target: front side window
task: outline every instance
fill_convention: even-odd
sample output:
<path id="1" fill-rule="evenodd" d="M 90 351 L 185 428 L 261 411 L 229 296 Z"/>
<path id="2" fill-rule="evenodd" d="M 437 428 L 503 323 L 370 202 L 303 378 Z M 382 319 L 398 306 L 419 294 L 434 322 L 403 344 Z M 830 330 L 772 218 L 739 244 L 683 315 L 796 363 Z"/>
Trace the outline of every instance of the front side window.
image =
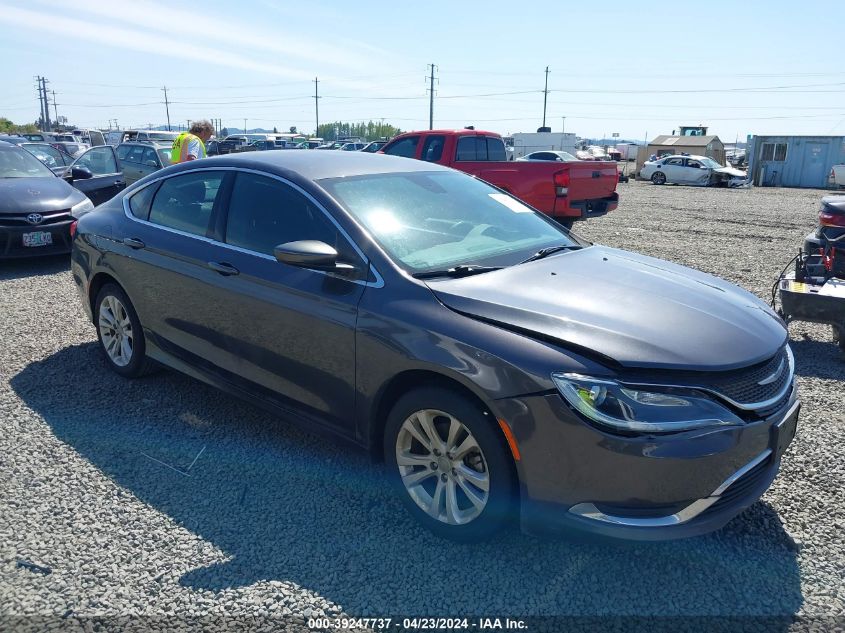
<path id="1" fill-rule="evenodd" d="M 157 160 L 157 156 L 155 148 L 149 147 L 143 149 L 143 154 L 139 162 L 147 166 L 158 167 L 159 165 Z"/>
<path id="2" fill-rule="evenodd" d="M 518 200 L 479 180 L 458 172 L 441 171 L 382 174 L 320 180 L 320 184 L 366 228 L 398 264 L 415 273 L 442 269 L 461 264 L 511 265 L 521 261 L 541 248 L 552 245 L 575 245 L 575 241 L 566 233 Z"/>
<path id="3" fill-rule="evenodd" d="M 416 155 L 416 151 L 420 136 L 411 136 L 399 140 L 392 144 L 384 150 L 384 154 L 414 158 Z"/>
<path id="4" fill-rule="evenodd" d="M 118 172 L 116 159 L 113 151 L 110 146 L 100 146 L 89 150 L 77 159 L 75 166 L 84 167 L 88 168 L 95 176 L 100 175 L 113 174 Z"/>
<path id="5" fill-rule="evenodd" d="M 60 152 L 51 146 L 44 144 L 46 145 L 34 145 L 26 147 L 30 152 L 49 167 L 57 167 L 65 165 L 65 163 Z"/>
<path id="6" fill-rule="evenodd" d="M 202 171 L 169 178 L 163 181 L 155 195 L 149 212 L 149 221 L 167 227 L 198 235 L 206 235 L 215 200 L 224 176 L 223 172 L 215 171 Z"/>
<path id="7" fill-rule="evenodd" d="M 267 255 L 273 255 L 275 247 L 284 243 L 302 240 L 315 240 L 324 242 L 340 250 L 338 231 L 321 210 L 310 199 L 291 187 L 275 179 L 254 174 L 238 173 L 234 184 L 228 210 L 225 241 L 229 244 Z"/>
<path id="8" fill-rule="evenodd" d="M 436 162 L 440 160 L 442 156 L 443 149 L 445 142 L 445 137 L 441 135 L 431 135 L 426 137 L 423 147 L 421 159 L 425 161 L 432 162 Z"/>

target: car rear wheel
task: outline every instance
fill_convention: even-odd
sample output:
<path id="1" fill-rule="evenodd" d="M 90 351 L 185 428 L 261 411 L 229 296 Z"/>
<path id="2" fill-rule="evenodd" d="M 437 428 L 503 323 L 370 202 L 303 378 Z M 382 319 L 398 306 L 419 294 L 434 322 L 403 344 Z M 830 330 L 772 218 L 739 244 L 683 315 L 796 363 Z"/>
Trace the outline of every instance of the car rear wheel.
<path id="1" fill-rule="evenodd" d="M 99 341 L 106 360 L 112 370 L 125 377 L 137 377 L 149 372 L 153 367 L 152 361 L 147 358 L 145 352 L 145 341 L 140 322 L 130 300 L 122 289 L 115 284 L 105 284 L 98 293 L 95 303 L 95 322 Z"/>
<path id="2" fill-rule="evenodd" d="M 652 175 L 651 180 L 654 184 L 658 185 L 662 185 L 666 183 L 666 178 L 663 172 L 658 171 Z"/>
<path id="3" fill-rule="evenodd" d="M 392 480 L 403 503 L 413 516 L 429 530 L 441 537 L 464 542 L 485 539 L 502 528 L 509 519 L 515 496 L 515 485 L 512 463 L 493 420 L 473 402 L 460 394 L 441 388 L 422 388 L 401 397 L 390 413 L 387 423 L 384 443 L 385 457 Z"/>

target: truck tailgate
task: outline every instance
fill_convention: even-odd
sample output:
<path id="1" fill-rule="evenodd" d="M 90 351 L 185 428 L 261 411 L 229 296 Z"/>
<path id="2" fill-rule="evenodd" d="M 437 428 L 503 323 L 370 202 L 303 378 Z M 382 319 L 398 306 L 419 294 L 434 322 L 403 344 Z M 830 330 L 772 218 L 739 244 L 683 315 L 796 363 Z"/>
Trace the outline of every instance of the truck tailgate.
<path id="1" fill-rule="evenodd" d="M 610 197 L 616 190 L 618 175 L 617 164 L 613 162 L 587 161 L 563 163 L 569 168 L 570 176 L 570 181 L 568 198 L 572 201 L 595 200 Z"/>

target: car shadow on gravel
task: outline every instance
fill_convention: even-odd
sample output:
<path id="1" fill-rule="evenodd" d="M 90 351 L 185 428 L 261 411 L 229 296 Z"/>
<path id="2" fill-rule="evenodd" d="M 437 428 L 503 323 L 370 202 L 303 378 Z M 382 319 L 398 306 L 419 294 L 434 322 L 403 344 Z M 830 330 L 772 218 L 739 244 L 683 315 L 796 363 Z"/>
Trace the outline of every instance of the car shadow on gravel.
<path id="1" fill-rule="evenodd" d="M 779 616 L 766 630 L 787 629 L 789 618 L 802 604 L 799 570 L 793 545 L 771 505 L 759 502 L 716 534 L 684 541 L 625 545 L 531 538 L 510 529 L 486 544 L 460 545 L 439 540 L 417 526 L 383 484 L 384 468 L 371 464 L 368 456 L 302 431 L 194 380 L 166 371 L 141 380 L 125 381 L 107 369 L 94 343 L 66 348 L 27 367 L 11 379 L 11 386 L 27 406 L 41 415 L 59 438 L 125 490 L 222 551 L 228 560 L 209 566 L 197 566 L 182 575 L 179 582 L 190 589 L 216 592 L 246 587 L 262 580 L 290 581 L 335 603 L 352 615 L 582 615 Z"/>
<path id="2" fill-rule="evenodd" d="M 70 256 L 66 254 L 29 258 L 8 260 L 0 262 L 0 281 L 7 280 L 30 277 L 52 275 L 64 271 L 70 270 Z"/>

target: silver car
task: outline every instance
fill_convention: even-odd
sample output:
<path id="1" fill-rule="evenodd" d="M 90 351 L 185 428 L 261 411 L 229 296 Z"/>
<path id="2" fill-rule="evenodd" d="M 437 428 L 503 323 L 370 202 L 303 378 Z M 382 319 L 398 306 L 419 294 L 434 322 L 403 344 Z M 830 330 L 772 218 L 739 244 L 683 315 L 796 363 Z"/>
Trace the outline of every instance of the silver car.
<path id="1" fill-rule="evenodd" d="M 117 145 L 117 154 L 122 164 L 127 186 L 156 171 L 171 164 L 170 155 L 171 148 L 167 146 L 145 142 L 127 142 Z"/>

